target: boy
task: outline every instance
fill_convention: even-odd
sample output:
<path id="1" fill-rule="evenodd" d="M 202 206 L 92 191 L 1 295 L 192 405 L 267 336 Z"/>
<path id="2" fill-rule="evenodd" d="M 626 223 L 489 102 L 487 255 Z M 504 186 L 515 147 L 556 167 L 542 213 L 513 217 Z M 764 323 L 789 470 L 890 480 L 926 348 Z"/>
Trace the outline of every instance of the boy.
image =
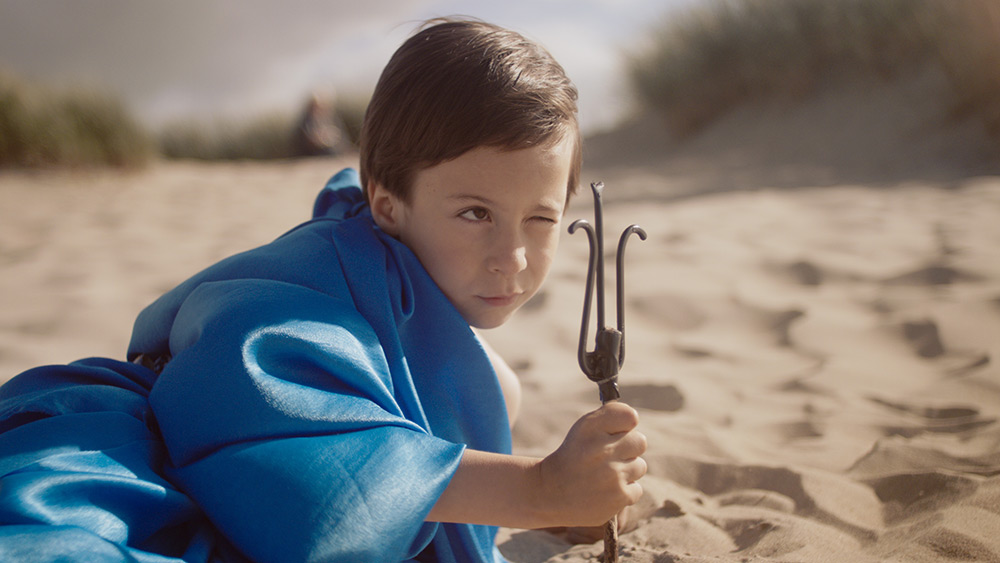
<path id="1" fill-rule="evenodd" d="M 189 279 L 142 311 L 136 322 L 128 354 L 131 363 L 100 359 L 34 369 L 14 379 L 0 391 L 0 552 L 0 560 L 94 559 L 160 561 L 503 561 L 494 544 L 496 526 L 524 527 L 598 525 L 639 498 L 645 440 L 636 430 L 636 411 L 615 403 L 580 418 L 557 450 L 542 460 L 510 455 L 510 425 L 516 413 L 517 382 L 509 368 L 477 339 L 470 327 L 489 328 L 502 324 L 537 291 L 551 264 L 566 203 L 577 182 L 581 157 L 574 88 L 548 53 L 516 34 L 478 21 L 436 21 L 406 41 L 389 62 L 374 92 L 362 132 L 360 178 L 350 169 L 334 176 L 315 202 L 314 218 L 268 245 L 224 260 Z"/>

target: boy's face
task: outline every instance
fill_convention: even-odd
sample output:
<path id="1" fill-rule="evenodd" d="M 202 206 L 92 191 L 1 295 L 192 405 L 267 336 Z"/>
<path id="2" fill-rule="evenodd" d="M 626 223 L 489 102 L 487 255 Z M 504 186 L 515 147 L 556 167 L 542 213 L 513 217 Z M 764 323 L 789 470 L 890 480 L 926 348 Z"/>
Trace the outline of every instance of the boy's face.
<path id="1" fill-rule="evenodd" d="M 415 174 L 409 203 L 404 203 L 376 185 L 372 195 L 372 210 L 380 227 L 400 240 L 414 252 L 430 275 L 469 324 L 478 328 L 493 328 L 501 325 L 538 290 L 549 270 L 558 244 L 572 157 L 572 141 L 565 140 L 554 146 L 507 151 L 486 147 L 475 148 L 454 159 L 419 171 Z"/>

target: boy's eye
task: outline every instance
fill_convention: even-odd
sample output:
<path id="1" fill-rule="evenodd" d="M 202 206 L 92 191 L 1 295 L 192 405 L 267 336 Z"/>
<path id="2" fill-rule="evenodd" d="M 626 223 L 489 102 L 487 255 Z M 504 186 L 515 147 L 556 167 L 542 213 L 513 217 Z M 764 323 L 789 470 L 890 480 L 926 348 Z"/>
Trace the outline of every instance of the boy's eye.
<path id="1" fill-rule="evenodd" d="M 474 207 L 464 211 L 458 216 L 471 221 L 483 221 L 489 218 L 489 212 L 485 208 L 479 207 Z"/>

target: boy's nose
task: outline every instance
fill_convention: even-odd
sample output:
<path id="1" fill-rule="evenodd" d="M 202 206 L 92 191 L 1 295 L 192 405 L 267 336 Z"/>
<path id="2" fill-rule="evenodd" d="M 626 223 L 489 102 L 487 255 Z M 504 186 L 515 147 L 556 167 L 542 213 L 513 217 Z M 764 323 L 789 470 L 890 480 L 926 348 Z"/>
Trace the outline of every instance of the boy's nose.
<path id="1" fill-rule="evenodd" d="M 492 250 L 488 263 L 490 271 L 510 276 L 518 273 L 527 268 L 526 248 L 522 241 L 516 239 L 520 238 L 512 236 L 498 242 Z"/>

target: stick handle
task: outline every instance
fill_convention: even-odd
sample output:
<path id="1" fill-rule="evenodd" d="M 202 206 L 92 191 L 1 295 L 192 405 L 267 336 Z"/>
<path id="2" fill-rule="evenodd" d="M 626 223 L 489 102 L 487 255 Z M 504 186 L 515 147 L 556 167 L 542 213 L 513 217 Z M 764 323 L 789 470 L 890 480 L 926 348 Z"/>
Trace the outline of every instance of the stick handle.
<path id="1" fill-rule="evenodd" d="M 618 533 L 617 516 L 613 516 L 604 526 L 604 563 L 618 563 Z"/>
<path id="2" fill-rule="evenodd" d="M 604 554 L 603 563 L 618 563 L 618 553 L 619 549 L 618 536 L 618 521 L 617 514 L 604 524 Z M 613 397 L 602 396 L 602 403 L 606 404 L 611 402 L 615 402 L 619 399 L 617 385 L 613 386 L 615 394 Z"/>

